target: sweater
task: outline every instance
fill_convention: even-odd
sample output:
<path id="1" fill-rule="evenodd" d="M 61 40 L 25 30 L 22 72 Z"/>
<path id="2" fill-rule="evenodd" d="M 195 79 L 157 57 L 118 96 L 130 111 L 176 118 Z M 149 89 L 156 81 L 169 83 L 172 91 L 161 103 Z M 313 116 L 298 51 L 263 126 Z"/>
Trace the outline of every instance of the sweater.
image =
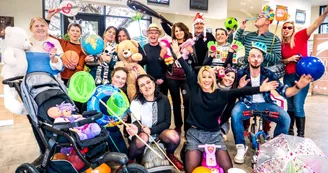
<path id="1" fill-rule="evenodd" d="M 161 94 L 160 95 L 154 102 L 158 103 L 157 104 L 157 122 L 150 127 L 151 135 L 158 135 L 163 131 L 167 129 L 169 129 L 171 122 L 171 107 L 168 99 L 165 95 Z M 149 115 L 144 115 L 140 114 L 146 112 L 141 110 L 142 106 L 141 102 L 140 101 L 136 99 L 131 102 L 130 110 L 139 121 L 142 120 L 142 117 L 145 117 Z M 139 129 L 141 132 L 141 128 L 134 117 L 132 115 L 131 120 L 132 118 L 132 123 L 136 125 Z"/>
<path id="2" fill-rule="evenodd" d="M 216 41 L 214 36 L 210 33 L 206 33 L 206 36 L 207 40 L 205 41 L 204 42 L 202 33 L 199 37 L 198 36 L 195 42 L 194 48 L 196 55 L 198 63 L 197 61 L 195 64 L 195 66 L 202 66 L 205 58 L 208 51 L 208 49 L 207 45 L 209 41 Z"/>
<path id="3" fill-rule="evenodd" d="M 244 95 L 249 95 L 256 94 L 260 92 L 259 87 L 247 87 L 240 89 L 232 89 L 228 91 L 224 91 L 217 89 L 213 93 L 204 92 L 201 88 L 197 82 L 197 78 L 196 76 L 188 65 L 183 58 L 180 58 L 179 61 L 183 68 L 185 72 L 188 85 L 190 90 L 189 115 L 186 122 L 200 130 L 211 131 L 215 132 L 220 130 L 220 126 L 218 123 L 218 119 L 222 114 L 227 106 L 228 103 L 237 98 Z"/>
<path id="4" fill-rule="evenodd" d="M 156 46 L 151 46 L 149 43 L 144 46 L 145 53 L 147 57 L 146 66 L 146 72 L 157 80 L 158 79 L 163 79 L 164 81 L 166 70 L 167 72 L 167 67 L 162 58 L 160 58 L 160 54 L 161 48 L 159 45 L 159 44 Z"/>

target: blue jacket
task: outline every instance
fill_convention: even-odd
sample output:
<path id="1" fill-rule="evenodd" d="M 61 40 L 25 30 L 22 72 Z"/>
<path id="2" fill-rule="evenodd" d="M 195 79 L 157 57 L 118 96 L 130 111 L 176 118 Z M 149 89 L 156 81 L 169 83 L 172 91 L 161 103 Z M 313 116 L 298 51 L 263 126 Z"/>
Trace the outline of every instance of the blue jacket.
<path id="1" fill-rule="evenodd" d="M 286 97 L 286 91 L 289 86 L 287 85 L 283 85 L 279 80 L 276 74 L 271 71 L 268 69 L 262 66 L 261 65 L 260 80 L 260 86 L 267 77 L 269 80 L 270 81 L 276 81 L 280 84 L 279 85 L 276 89 L 276 90 L 281 96 Z M 239 70 L 237 73 L 237 78 L 238 82 L 244 75 L 247 75 L 245 80 L 250 79 L 250 71 L 249 66 L 248 66 L 244 68 Z M 247 105 L 248 105 L 252 104 L 253 98 L 253 96 L 251 95 L 247 95 L 240 97 L 239 100 Z M 265 101 L 268 103 L 273 103 L 276 102 L 272 100 L 270 96 L 270 92 L 264 92 L 263 94 L 262 92 Z M 252 86 L 251 82 L 250 82 L 245 86 Z"/>

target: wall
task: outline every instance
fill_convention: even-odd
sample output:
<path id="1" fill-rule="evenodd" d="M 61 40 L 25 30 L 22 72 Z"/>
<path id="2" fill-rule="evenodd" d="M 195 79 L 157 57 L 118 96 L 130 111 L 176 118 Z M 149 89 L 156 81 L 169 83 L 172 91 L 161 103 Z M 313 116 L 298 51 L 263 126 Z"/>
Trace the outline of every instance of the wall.
<path id="1" fill-rule="evenodd" d="M 41 16 L 42 18 L 42 0 L 0 0 L 0 16 L 10 16 L 14 17 L 14 25 L 18 27 L 21 27 L 28 31 L 29 25 L 31 18 Z"/>
<path id="2" fill-rule="evenodd" d="M 148 6 L 157 12 L 166 13 L 170 13 L 182 15 L 194 16 L 196 12 L 201 12 L 205 14 L 206 14 L 207 18 L 216 19 L 225 19 L 227 14 L 227 0 L 209 0 L 208 3 L 208 11 L 190 10 L 189 7 L 189 0 L 171 0 L 169 6 L 165 5 L 154 4 L 152 3 L 147 4 L 147 0 L 137 0 L 140 2 Z M 126 4 L 127 0 L 81 0 L 82 2 L 95 3 L 100 4 L 113 5 L 126 6 Z"/>
<path id="3" fill-rule="evenodd" d="M 315 23 L 314 22 L 319 16 L 319 14 L 320 6 L 313 6 L 311 9 L 311 23 Z M 316 29 L 312 35 L 311 34 L 311 39 L 313 39 L 313 35 L 316 34 L 318 34 L 319 29 L 317 29 L 317 31 Z"/>

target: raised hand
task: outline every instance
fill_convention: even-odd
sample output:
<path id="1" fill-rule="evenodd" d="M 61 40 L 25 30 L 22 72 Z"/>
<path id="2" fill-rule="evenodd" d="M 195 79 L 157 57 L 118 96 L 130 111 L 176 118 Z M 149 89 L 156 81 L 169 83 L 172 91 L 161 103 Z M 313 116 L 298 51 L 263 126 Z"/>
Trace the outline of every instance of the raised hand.
<path id="1" fill-rule="evenodd" d="M 268 82 L 268 78 L 266 79 L 265 79 L 260 87 L 260 92 L 265 92 L 269 91 L 274 90 L 279 86 L 279 83 L 276 81 L 272 81 Z"/>
<path id="2" fill-rule="evenodd" d="M 128 124 L 126 127 L 127 133 L 131 136 L 133 136 L 137 134 L 138 132 L 138 127 L 136 125 L 132 124 Z"/>
<path id="3" fill-rule="evenodd" d="M 49 8 L 48 13 L 46 17 L 47 20 L 51 20 L 51 19 L 55 14 L 59 12 L 58 8 L 54 8 L 56 9 L 50 9 Z"/>
<path id="4" fill-rule="evenodd" d="M 296 86 L 301 89 L 305 87 L 311 82 L 313 81 L 313 80 L 312 76 L 308 74 L 308 75 L 303 74 L 299 80 L 297 81 L 295 81 Z"/>
<path id="5" fill-rule="evenodd" d="M 246 86 L 250 81 L 250 79 L 247 79 L 246 81 L 246 76 L 248 75 L 245 75 L 240 79 L 238 88 L 242 88 Z"/>

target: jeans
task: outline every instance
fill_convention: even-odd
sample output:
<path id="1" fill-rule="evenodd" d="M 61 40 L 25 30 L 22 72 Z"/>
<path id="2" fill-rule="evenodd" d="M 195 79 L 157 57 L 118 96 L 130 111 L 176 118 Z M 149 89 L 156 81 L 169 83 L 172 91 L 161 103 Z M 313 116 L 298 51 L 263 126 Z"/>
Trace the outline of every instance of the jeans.
<path id="1" fill-rule="evenodd" d="M 306 97 L 307 96 L 310 84 L 307 85 L 307 86 L 302 89 L 295 95 L 291 97 L 287 98 L 287 111 L 294 112 L 296 117 L 305 117 L 304 104 Z M 283 81 L 285 85 L 287 85 L 291 86 L 295 85 L 295 81 L 297 81 L 301 78 L 296 74 L 295 73 L 293 74 L 286 74 L 284 77 Z"/>
<path id="2" fill-rule="evenodd" d="M 287 134 L 290 124 L 290 118 L 287 112 L 275 104 L 273 103 L 254 103 L 249 106 L 247 106 L 243 103 L 238 101 L 232 111 L 231 124 L 232 122 L 232 129 L 235 141 L 235 144 L 246 144 L 244 137 L 244 131 L 243 120 L 247 120 L 252 116 L 244 116 L 241 112 L 248 110 L 257 110 L 262 111 L 267 110 L 271 112 L 279 112 L 279 117 L 277 118 L 273 118 L 265 115 L 264 114 L 263 119 L 275 122 L 277 125 L 274 131 L 274 137 L 275 137 L 281 134 Z"/>
<path id="3" fill-rule="evenodd" d="M 189 101 L 190 91 L 188 86 L 186 80 L 178 80 L 168 79 L 167 77 L 167 82 L 168 86 L 171 96 L 173 104 L 173 109 L 175 125 L 177 127 L 182 127 L 183 122 L 182 121 L 181 107 L 180 88 L 182 93 L 184 108 L 184 121 L 185 119 L 184 129 L 186 132 L 189 128 L 189 125 L 186 124 L 186 120 L 189 113 Z"/>
<path id="4" fill-rule="evenodd" d="M 116 125 L 115 127 L 107 128 L 107 129 L 109 132 L 108 142 L 109 146 L 109 150 L 112 152 L 118 152 L 127 154 L 128 152 L 128 150 L 125 142 L 121 132 L 119 128 Z"/>

